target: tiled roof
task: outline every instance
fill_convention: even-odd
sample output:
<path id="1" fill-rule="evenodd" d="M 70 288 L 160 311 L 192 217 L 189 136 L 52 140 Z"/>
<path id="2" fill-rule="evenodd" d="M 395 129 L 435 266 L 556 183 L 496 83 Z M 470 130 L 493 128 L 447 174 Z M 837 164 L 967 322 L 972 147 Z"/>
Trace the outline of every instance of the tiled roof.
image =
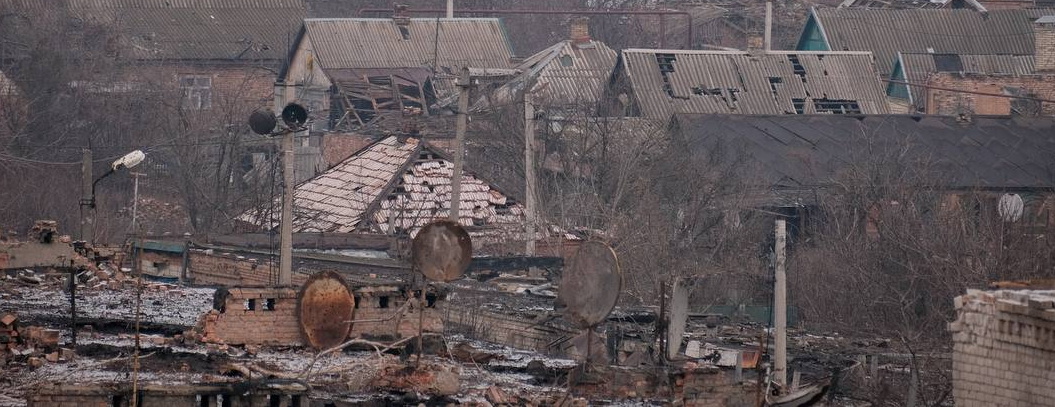
<path id="1" fill-rule="evenodd" d="M 890 74 L 897 52 L 979 54 L 1001 54 L 1030 55 L 1034 54 L 1033 22 L 1042 16 L 1055 14 L 1055 9 L 1033 9 L 993 10 L 983 13 L 970 9 L 881 9 L 859 8 L 818 8 L 813 10 L 813 18 L 818 18 L 831 50 L 871 51 L 875 56 L 880 72 L 885 76 Z"/>
<path id="2" fill-rule="evenodd" d="M 536 104 L 547 106 L 597 106 L 617 60 L 617 52 L 598 40 L 579 43 L 567 40 L 558 43 L 528 58 L 516 68 L 523 73 L 491 93 L 489 103 L 500 106 L 520 101 L 524 91 L 528 90 Z"/>
<path id="3" fill-rule="evenodd" d="M 681 139 L 692 152 L 702 152 L 725 148 L 730 155 L 742 151 L 759 166 L 756 175 L 777 189 L 815 188 L 829 185 L 841 171 L 847 170 L 850 163 L 860 164 L 871 155 L 896 152 L 906 162 L 931 162 L 938 181 L 950 188 L 1055 188 L 1055 165 L 1050 158 L 1055 151 L 1055 120 L 1048 118 L 995 118 L 975 117 L 966 122 L 953 117 L 928 116 L 922 117 L 884 115 L 866 116 L 815 115 L 809 116 L 677 115 L 676 121 Z"/>
<path id="4" fill-rule="evenodd" d="M 444 69 L 455 74 L 463 66 L 482 68 L 510 68 L 513 53 L 500 20 L 492 18 L 431 19 L 419 18 L 408 19 L 405 34 L 393 19 L 335 18 L 331 19 L 304 19 L 305 32 L 314 49 L 316 59 L 323 69 L 373 68 L 416 68 L 436 65 L 439 70 Z"/>
<path id="5" fill-rule="evenodd" d="M 297 186 L 294 195 L 294 232 L 343 232 L 368 231 L 376 233 L 404 232 L 415 233 L 421 227 L 434 220 L 444 218 L 448 215 L 451 188 L 450 183 L 453 165 L 444 154 L 425 142 L 411 138 L 402 141 L 394 136 L 377 141 L 321 174 Z M 465 227 L 480 226 L 523 225 L 523 206 L 469 172 L 463 172 L 461 188 L 460 221 Z M 267 224 L 266 220 L 249 212 L 242 219 L 257 224 Z"/>
<path id="6" fill-rule="evenodd" d="M 888 113 L 888 106 L 870 54 L 857 52 L 774 51 L 767 53 L 751 53 L 739 51 L 690 51 L 629 49 L 622 52 L 624 69 L 629 78 L 634 99 L 643 116 L 662 120 L 675 113 L 792 114 L 822 112 L 814 107 L 824 99 L 853 101 L 860 107 L 857 113 L 872 114 Z"/>
<path id="7" fill-rule="evenodd" d="M 909 53 L 899 53 L 899 60 L 907 82 L 915 84 L 924 84 L 930 74 L 937 72 L 956 72 L 986 74 L 1004 74 L 1025 75 L 1034 73 L 1034 55 L 985 55 L 951 54 Z M 924 94 L 923 89 L 917 86 L 907 86 L 909 94 L 914 105 L 921 108 L 925 106 Z M 890 86 L 905 86 L 903 85 L 891 84 Z"/>

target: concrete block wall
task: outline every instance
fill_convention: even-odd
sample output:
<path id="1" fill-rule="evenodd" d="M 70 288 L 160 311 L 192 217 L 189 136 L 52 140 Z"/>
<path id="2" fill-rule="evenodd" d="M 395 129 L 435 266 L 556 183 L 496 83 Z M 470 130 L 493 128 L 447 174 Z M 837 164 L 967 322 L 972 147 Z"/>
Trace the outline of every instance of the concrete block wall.
<path id="1" fill-rule="evenodd" d="M 274 262 L 252 258 L 231 253 L 225 253 L 208 250 L 192 250 L 189 254 L 189 265 L 188 278 L 192 283 L 201 285 L 236 286 L 265 286 L 273 283 L 273 279 L 277 281 L 278 264 Z M 294 285 L 301 285 L 307 280 L 307 274 L 294 271 L 292 281 Z"/>
<path id="2" fill-rule="evenodd" d="M 558 350 L 550 345 L 563 337 L 569 338 L 578 333 L 563 329 L 540 324 L 536 321 L 516 317 L 465 305 L 446 304 L 447 310 L 446 322 L 450 332 L 462 334 L 468 337 L 521 349 L 532 350 L 544 353 L 553 353 Z"/>
<path id="3" fill-rule="evenodd" d="M 1055 291 L 1019 290 L 1006 290 L 986 291 L 969 290 L 967 294 L 954 299 L 958 318 L 949 325 L 954 344 L 953 363 L 953 395 L 956 405 L 960 407 L 1006 405 L 1055 405 Z"/>

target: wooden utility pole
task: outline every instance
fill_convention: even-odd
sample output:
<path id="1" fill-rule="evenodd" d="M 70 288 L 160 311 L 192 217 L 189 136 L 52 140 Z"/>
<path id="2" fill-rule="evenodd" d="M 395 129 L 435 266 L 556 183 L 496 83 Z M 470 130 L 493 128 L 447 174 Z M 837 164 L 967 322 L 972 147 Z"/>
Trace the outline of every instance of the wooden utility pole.
<path id="1" fill-rule="evenodd" d="M 92 181 L 93 183 L 92 165 L 93 157 L 91 148 L 84 148 L 82 151 L 82 195 L 80 203 L 81 217 L 80 240 L 92 243 L 94 232 L 92 215 L 94 211 L 90 206 L 92 199 Z"/>
<path id="2" fill-rule="evenodd" d="M 465 135 L 467 128 L 467 113 L 469 106 L 469 90 L 472 85 L 470 73 L 468 67 L 463 67 L 456 85 L 459 89 L 459 93 L 455 140 L 453 148 L 454 152 L 454 166 L 451 181 L 451 200 L 450 205 L 449 218 L 452 222 L 459 223 L 460 213 L 460 193 L 462 177 L 462 171 L 464 156 L 464 145 Z"/>
<path id="3" fill-rule="evenodd" d="M 786 219 L 778 218 L 775 225 L 775 272 L 774 301 L 774 339 L 775 351 L 773 375 L 776 382 L 783 387 L 787 385 L 786 320 L 787 313 L 786 306 L 786 273 L 785 269 L 786 259 L 785 247 L 786 243 Z"/>
<path id="4" fill-rule="evenodd" d="M 283 155 L 283 188 L 282 213 L 280 227 L 280 261 L 278 285 L 283 287 L 292 285 L 292 226 L 294 181 L 294 153 L 293 148 L 295 131 L 291 130 L 286 131 L 283 135 L 282 143 Z"/>
<path id="5" fill-rule="evenodd" d="M 523 99 L 524 106 L 525 138 L 525 179 L 526 183 L 525 190 L 525 214 L 526 256 L 534 256 L 536 251 L 536 209 L 535 184 L 536 178 L 534 157 L 535 153 L 534 142 L 535 144 L 535 112 L 530 93 L 525 92 Z"/>
<path id="6" fill-rule="evenodd" d="M 764 49 L 767 53 L 772 50 L 771 46 L 772 36 L 772 2 L 767 0 L 766 5 L 765 13 L 764 42 Z"/>

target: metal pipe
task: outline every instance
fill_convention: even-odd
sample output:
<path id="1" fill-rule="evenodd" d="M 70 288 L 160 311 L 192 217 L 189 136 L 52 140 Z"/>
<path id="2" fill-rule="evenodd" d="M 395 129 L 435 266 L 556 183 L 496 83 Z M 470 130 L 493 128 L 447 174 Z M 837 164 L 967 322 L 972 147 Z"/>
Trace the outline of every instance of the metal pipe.
<path id="1" fill-rule="evenodd" d="M 685 16 L 687 23 L 687 38 L 686 49 L 692 49 L 694 41 L 693 28 L 693 17 L 688 11 L 660 10 L 651 11 L 647 10 L 537 10 L 515 9 L 498 10 L 478 9 L 462 9 L 458 12 L 466 14 L 490 14 L 499 15 L 503 14 L 516 15 L 522 14 L 551 15 L 654 15 L 658 16 L 673 15 Z M 362 8 L 357 11 L 358 16 L 370 13 L 383 13 L 390 14 L 393 10 L 389 8 Z M 408 8 L 405 12 L 426 14 L 445 13 L 447 9 L 412 9 Z M 661 38 L 665 37 L 665 31 L 661 30 Z"/>

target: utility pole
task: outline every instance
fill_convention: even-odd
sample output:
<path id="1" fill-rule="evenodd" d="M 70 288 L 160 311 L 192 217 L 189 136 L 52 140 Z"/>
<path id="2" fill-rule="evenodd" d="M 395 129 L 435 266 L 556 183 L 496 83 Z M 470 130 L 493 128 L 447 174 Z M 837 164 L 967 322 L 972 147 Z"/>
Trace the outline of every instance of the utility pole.
<path id="1" fill-rule="evenodd" d="M 93 181 L 92 166 L 93 157 L 91 148 L 84 148 L 82 151 L 82 196 L 80 202 L 81 217 L 80 240 L 91 243 L 94 235 L 93 220 L 92 216 L 94 209 L 89 206 L 92 200 L 92 185 Z"/>
<path id="2" fill-rule="evenodd" d="M 282 141 L 283 159 L 283 188 L 282 213 L 280 227 L 280 261 L 278 286 L 292 286 L 292 227 L 294 182 L 294 153 L 293 148 L 295 131 L 291 129 L 284 132 Z"/>
<path id="3" fill-rule="evenodd" d="M 458 110 L 458 115 L 456 125 L 456 133 L 454 145 L 454 166 L 451 181 L 451 197 L 449 217 L 452 222 L 459 223 L 460 215 L 460 193 L 462 177 L 462 171 L 464 156 L 464 143 L 467 126 L 467 113 L 469 106 L 469 90 L 472 85 L 470 73 L 468 67 L 463 67 L 456 85 L 459 89 Z"/>
<path id="4" fill-rule="evenodd" d="M 786 243 L 786 220 L 778 217 L 775 224 L 775 261 L 774 316 L 775 355 L 773 373 L 776 381 L 781 387 L 785 387 L 787 379 L 786 318 L 787 314 L 786 305 L 786 273 L 785 269 L 786 259 L 785 247 Z"/>
<path id="5" fill-rule="evenodd" d="M 767 0 L 766 5 L 765 13 L 764 42 L 764 48 L 765 52 L 771 51 L 772 29 L 772 2 Z"/>
<path id="6" fill-rule="evenodd" d="M 141 176 L 147 175 L 144 173 L 134 172 L 130 172 L 134 179 L 134 196 L 132 212 L 132 220 L 131 225 L 132 233 L 137 233 L 137 217 L 138 195 L 138 188 L 140 175 Z"/>
<path id="7" fill-rule="evenodd" d="M 526 183 L 525 192 L 525 214 L 526 256 L 534 256 L 536 251 L 536 219 L 535 196 L 535 164 L 534 160 L 535 152 L 534 148 L 535 136 L 535 113 L 530 94 L 525 92 L 523 98 L 524 107 L 525 135 L 525 179 Z"/>
<path id="8" fill-rule="evenodd" d="M 446 18 L 451 19 L 453 18 L 453 8 L 454 10 L 453 0 L 447 0 L 446 17 Z"/>

